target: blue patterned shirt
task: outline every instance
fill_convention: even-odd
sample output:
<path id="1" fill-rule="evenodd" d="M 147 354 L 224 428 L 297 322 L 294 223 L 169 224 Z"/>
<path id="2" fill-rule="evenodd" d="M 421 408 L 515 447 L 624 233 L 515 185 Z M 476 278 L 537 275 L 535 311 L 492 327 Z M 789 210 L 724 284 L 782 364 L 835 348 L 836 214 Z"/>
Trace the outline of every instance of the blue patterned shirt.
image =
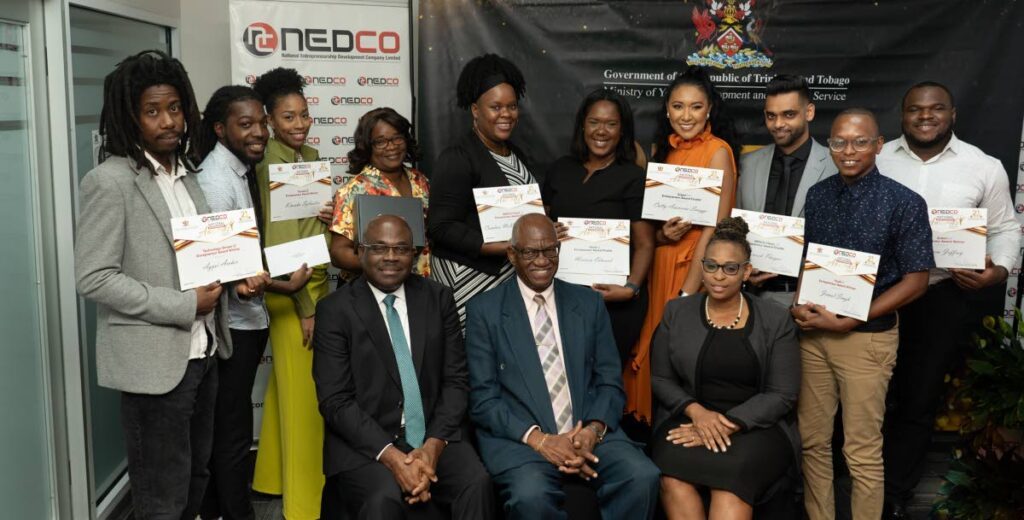
<path id="1" fill-rule="evenodd" d="M 935 266 L 932 239 L 926 204 L 922 197 L 896 181 L 882 175 L 875 168 L 849 187 L 839 174 L 829 177 L 811 187 L 807 195 L 805 210 L 806 224 L 805 241 L 881 255 L 873 297 L 876 298 L 901 280 L 905 274 L 929 270 Z M 863 332 L 887 330 L 896 324 L 895 315 L 877 317 L 854 330 Z"/>

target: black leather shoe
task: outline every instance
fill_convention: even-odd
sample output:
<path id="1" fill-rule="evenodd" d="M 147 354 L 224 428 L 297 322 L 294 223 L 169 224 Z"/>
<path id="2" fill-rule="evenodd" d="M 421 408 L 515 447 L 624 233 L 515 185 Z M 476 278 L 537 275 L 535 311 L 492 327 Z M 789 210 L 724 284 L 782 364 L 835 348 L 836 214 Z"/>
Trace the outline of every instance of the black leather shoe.
<path id="1" fill-rule="evenodd" d="M 905 504 L 901 502 L 897 503 L 886 502 L 883 509 L 882 520 L 911 520 L 911 516 L 908 511 Z"/>

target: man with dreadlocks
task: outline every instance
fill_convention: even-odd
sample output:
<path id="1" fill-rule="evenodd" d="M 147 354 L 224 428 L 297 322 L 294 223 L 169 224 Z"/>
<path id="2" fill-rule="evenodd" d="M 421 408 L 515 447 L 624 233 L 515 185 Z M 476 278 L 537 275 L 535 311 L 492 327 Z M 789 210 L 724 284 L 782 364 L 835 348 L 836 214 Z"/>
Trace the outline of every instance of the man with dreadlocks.
<path id="1" fill-rule="evenodd" d="M 218 385 L 217 358 L 229 359 L 232 349 L 225 309 L 226 297 L 218 281 L 186 292 L 179 289 L 170 219 L 206 213 L 211 211 L 195 177 L 196 130 L 199 126 L 199 113 L 189 78 L 180 62 L 159 51 L 146 51 L 125 59 L 105 78 L 100 127 L 103 144 L 100 153 L 101 164 L 86 175 L 81 182 L 81 216 L 75 248 L 77 288 L 81 295 L 97 303 L 96 365 L 99 385 L 121 391 L 121 411 L 135 519 L 194 519 L 209 478 L 207 466 L 211 451 L 215 399 Z"/>

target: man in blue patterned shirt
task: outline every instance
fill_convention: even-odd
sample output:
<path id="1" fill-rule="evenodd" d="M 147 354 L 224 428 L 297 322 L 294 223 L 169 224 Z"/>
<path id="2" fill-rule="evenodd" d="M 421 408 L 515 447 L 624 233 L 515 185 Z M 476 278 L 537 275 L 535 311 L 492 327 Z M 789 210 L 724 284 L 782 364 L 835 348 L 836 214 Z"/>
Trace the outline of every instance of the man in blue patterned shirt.
<path id="1" fill-rule="evenodd" d="M 828 146 L 840 174 L 821 181 L 809 190 L 806 203 L 806 241 L 881 255 L 868 322 L 832 313 L 820 305 L 808 303 L 794 307 L 791 313 L 803 331 L 801 339 L 802 377 L 798 414 L 803 446 L 803 466 L 805 482 L 805 506 L 811 520 L 835 518 L 831 445 L 834 416 L 842 401 L 845 444 L 843 450 L 853 482 L 852 507 L 853 519 L 878 519 L 882 513 L 884 489 L 881 428 L 885 409 L 886 390 L 895 364 L 898 341 L 896 310 L 924 294 L 928 284 L 928 271 L 934 264 L 926 202 L 913 191 L 880 174 L 874 163 L 883 143 L 874 114 L 864 109 L 849 109 L 839 113 L 833 124 Z"/>

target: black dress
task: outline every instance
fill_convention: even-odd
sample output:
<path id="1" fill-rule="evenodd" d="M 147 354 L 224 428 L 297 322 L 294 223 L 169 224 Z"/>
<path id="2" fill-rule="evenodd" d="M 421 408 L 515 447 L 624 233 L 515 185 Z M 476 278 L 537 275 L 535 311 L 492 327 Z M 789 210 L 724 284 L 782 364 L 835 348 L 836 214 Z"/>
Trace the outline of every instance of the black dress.
<path id="1" fill-rule="evenodd" d="M 716 453 L 702 446 L 686 448 L 665 440 L 669 430 L 692 421 L 682 414 L 664 422 L 655 434 L 652 443 L 652 458 L 663 474 L 698 486 L 729 491 L 752 506 L 770 498 L 764 493 L 785 476 L 794 459 L 790 442 L 782 430 L 777 427 L 751 430 L 744 428 L 730 437 L 731 443 L 727 451 Z M 752 327 L 755 316 L 751 313 L 744 329 L 715 329 L 710 331 L 698 357 L 697 378 L 697 401 L 706 408 L 723 414 L 758 393 L 760 378 L 759 364 L 746 336 L 746 331 Z M 702 309 L 702 321 L 708 326 Z"/>
<path id="2" fill-rule="evenodd" d="M 597 171 L 584 183 L 587 173 L 582 163 L 574 157 L 566 156 L 553 163 L 544 177 L 542 196 L 545 205 L 549 206 L 551 219 L 556 221 L 559 217 L 580 218 L 641 220 L 644 189 L 645 173 L 640 167 L 632 163 L 616 163 Z M 648 302 L 646 283 L 643 283 L 637 298 L 623 302 L 605 302 L 611 319 L 613 333 L 620 355 L 620 361 L 625 362 L 638 338 L 647 312 Z"/>

